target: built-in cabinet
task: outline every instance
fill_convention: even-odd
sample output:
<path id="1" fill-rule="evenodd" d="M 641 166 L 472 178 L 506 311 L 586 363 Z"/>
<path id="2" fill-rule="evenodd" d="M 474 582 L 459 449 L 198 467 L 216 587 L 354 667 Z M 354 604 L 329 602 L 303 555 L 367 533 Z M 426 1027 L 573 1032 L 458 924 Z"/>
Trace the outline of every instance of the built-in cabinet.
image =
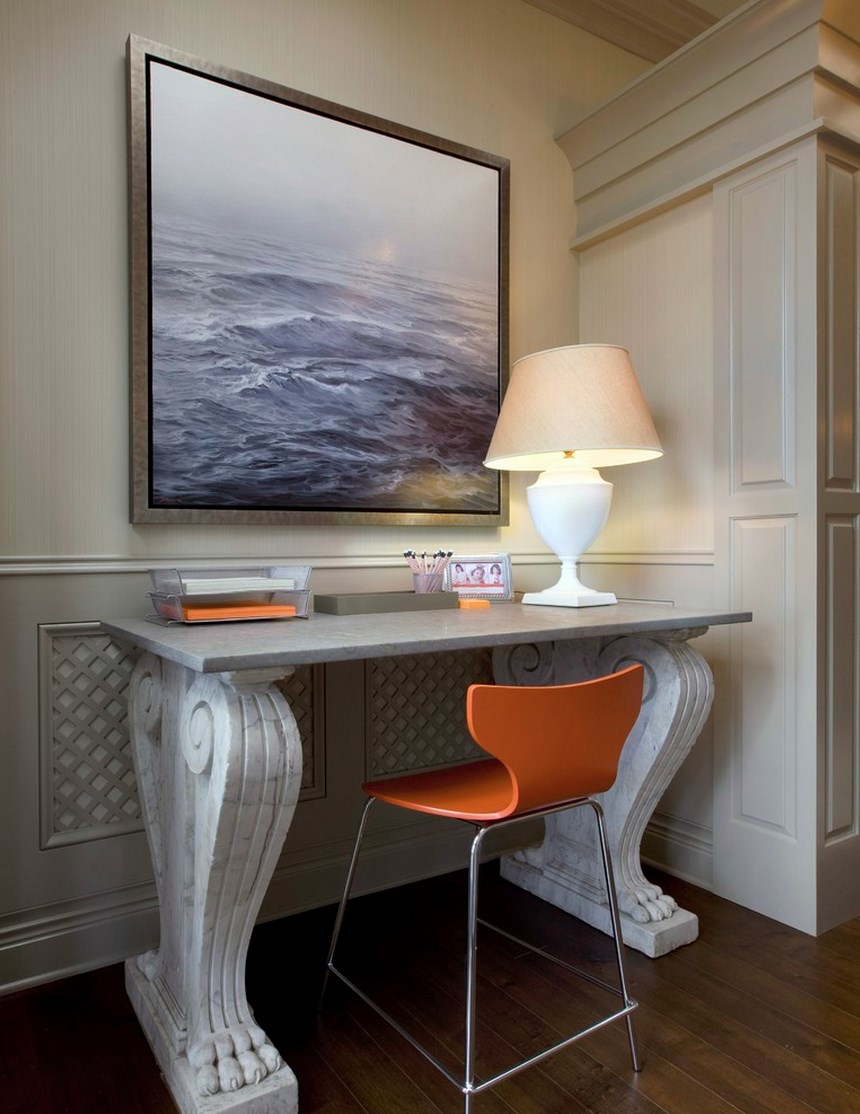
<path id="1" fill-rule="evenodd" d="M 581 264 L 580 329 L 582 340 L 612 339 L 629 346 L 668 451 L 679 455 L 668 506 L 658 499 L 661 477 L 642 472 L 641 483 L 674 553 L 686 552 L 677 531 L 703 539 L 702 516 L 712 520 L 712 549 L 703 562 L 715 605 L 752 610 L 754 622 L 715 639 L 710 656 L 717 676 L 711 799 L 703 803 L 701 766 L 684 771 L 663 808 L 664 822 L 679 836 L 657 850 L 685 873 L 684 825 L 710 832 L 710 883 L 717 893 L 814 934 L 860 913 L 860 765 L 858 761 L 858 515 L 858 169 L 860 165 L 860 7 L 827 0 L 762 0 L 749 5 L 630 86 L 559 140 L 572 163 L 579 224 L 574 246 Z M 673 566 L 667 554 L 648 587 L 673 599 Z"/>

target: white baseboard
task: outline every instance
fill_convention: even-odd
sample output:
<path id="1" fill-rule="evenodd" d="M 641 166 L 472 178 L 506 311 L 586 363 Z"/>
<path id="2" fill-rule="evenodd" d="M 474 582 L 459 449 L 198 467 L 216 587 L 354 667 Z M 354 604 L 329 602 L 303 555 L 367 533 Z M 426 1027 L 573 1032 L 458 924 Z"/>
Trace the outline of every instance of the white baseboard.
<path id="1" fill-rule="evenodd" d="M 641 847 L 641 858 L 643 862 L 709 891 L 713 888 L 713 833 L 711 829 L 657 810 L 653 815 L 646 828 Z"/>
<path id="2" fill-rule="evenodd" d="M 90 898 L 58 903 L 5 916 L 0 923 L 0 996 L 111 964 L 157 946 L 159 932 L 157 900 L 154 883 L 146 883 L 100 894 Z"/>
<path id="3" fill-rule="evenodd" d="M 115 963 L 158 946 L 159 928 L 155 883 L 145 883 L 85 899 L 60 903 L 5 916 L 0 923 L 0 996 Z M 461 825 L 433 823 L 417 828 L 413 827 L 368 843 L 357 881 L 356 893 L 370 892 L 466 867 L 470 832 Z M 271 920 L 337 901 L 342 890 L 350 846 L 343 840 L 286 855 L 270 883 L 259 920 Z M 534 833 L 524 825 L 518 834 L 517 846 Z M 513 847 L 510 841 L 492 848 L 491 856 Z"/>

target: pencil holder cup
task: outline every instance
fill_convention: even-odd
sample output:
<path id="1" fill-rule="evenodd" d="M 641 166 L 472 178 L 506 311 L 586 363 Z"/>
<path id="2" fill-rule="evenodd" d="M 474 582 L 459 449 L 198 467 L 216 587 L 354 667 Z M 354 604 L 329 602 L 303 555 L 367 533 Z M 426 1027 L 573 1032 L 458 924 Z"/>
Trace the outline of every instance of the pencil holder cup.
<path id="1" fill-rule="evenodd" d="M 443 577 L 441 573 L 413 573 L 414 589 L 415 593 L 429 593 L 441 591 Z"/>

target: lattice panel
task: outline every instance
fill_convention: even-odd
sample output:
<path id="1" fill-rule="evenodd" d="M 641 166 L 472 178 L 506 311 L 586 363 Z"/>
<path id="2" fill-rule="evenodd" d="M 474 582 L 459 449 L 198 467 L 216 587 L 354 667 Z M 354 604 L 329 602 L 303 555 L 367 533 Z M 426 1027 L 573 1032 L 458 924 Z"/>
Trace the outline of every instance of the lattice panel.
<path id="1" fill-rule="evenodd" d="M 415 769 L 445 765 L 473 758 L 482 754 L 471 739 L 465 722 L 465 693 L 471 683 L 492 683 L 492 657 L 489 649 L 462 651 L 372 660 L 367 667 L 367 728 L 369 777 Z"/>
<path id="2" fill-rule="evenodd" d="M 51 640 L 51 712 L 50 731 L 52 782 L 51 828 L 54 835 L 121 824 L 124 831 L 142 824 L 127 721 L 127 688 L 135 659 L 103 633 L 80 633 L 54 634 Z"/>
<path id="3" fill-rule="evenodd" d="M 91 623 L 43 626 L 42 691 L 42 750 L 45 781 L 51 784 L 43 786 L 43 846 L 50 847 L 138 830 L 143 827 L 127 719 L 128 684 L 136 659 Z M 280 684 L 298 722 L 304 755 L 302 786 L 304 799 L 324 794 L 321 715 L 316 713 L 315 681 L 322 676 L 309 667 L 302 667 Z"/>
<path id="4" fill-rule="evenodd" d="M 323 775 L 324 766 L 323 752 L 322 700 L 315 699 L 322 687 L 323 671 L 309 666 L 298 666 L 292 676 L 279 681 L 278 686 L 288 700 L 299 729 L 303 755 L 303 767 L 301 787 L 303 792 L 301 799 L 323 795 L 325 789 Z"/>

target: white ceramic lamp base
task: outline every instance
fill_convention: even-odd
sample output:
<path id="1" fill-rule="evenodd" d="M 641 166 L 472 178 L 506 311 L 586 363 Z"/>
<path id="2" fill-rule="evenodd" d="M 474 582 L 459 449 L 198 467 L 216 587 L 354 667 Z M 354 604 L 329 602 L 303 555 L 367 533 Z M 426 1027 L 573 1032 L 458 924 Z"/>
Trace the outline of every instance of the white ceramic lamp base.
<path id="1" fill-rule="evenodd" d="M 577 563 L 575 558 L 562 558 L 562 571 L 558 582 L 550 588 L 537 592 L 524 593 L 522 600 L 523 604 L 535 604 L 551 606 L 576 607 L 598 606 L 617 603 L 617 599 L 614 593 L 597 591 L 582 584 L 577 576 Z"/>
<path id="2" fill-rule="evenodd" d="M 616 596 L 610 592 L 598 592 L 582 584 L 577 573 L 577 565 L 581 556 L 593 543 L 605 524 L 610 508 L 613 486 L 602 478 L 596 470 L 578 464 L 572 457 L 541 474 L 536 482 L 527 489 L 528 504 L 534 524 L 543 541 L 558 555 L 561 561 L 561 575 L 556 584 L 544 591 L 525 593 L 522 603 L 550 606 L 575 607 L 599 606 L 617 603 Z"/>

